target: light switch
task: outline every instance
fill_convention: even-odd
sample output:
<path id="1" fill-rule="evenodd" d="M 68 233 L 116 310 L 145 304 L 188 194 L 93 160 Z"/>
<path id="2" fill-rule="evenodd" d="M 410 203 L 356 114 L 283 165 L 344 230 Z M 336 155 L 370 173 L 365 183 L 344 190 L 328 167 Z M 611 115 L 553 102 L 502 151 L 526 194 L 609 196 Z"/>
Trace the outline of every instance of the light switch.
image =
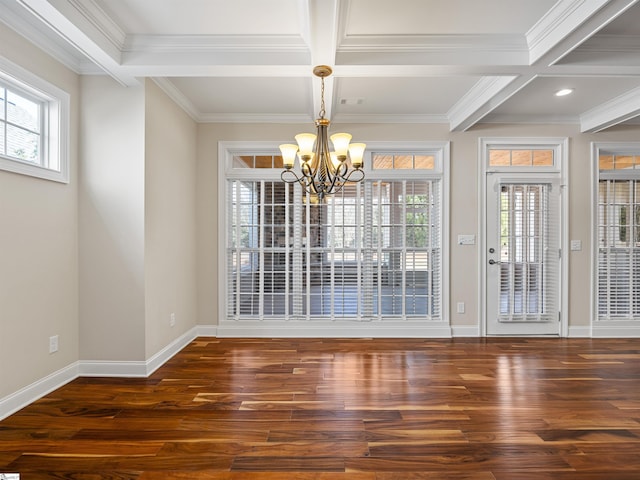
<path id="1" fill-rule="evenodd" d="M 462 235 L 458 235 L 458 245 L 474 245 L 475 243 L 475 235 L 471 234 L 460 234 Z"/>
<path id="2" fill-rule="evenodd" d="M 572 251 L 581 251 L 582 249 L 582 244 L 581 240 L 571 240 L 570 245 L 571 252 Z"/>

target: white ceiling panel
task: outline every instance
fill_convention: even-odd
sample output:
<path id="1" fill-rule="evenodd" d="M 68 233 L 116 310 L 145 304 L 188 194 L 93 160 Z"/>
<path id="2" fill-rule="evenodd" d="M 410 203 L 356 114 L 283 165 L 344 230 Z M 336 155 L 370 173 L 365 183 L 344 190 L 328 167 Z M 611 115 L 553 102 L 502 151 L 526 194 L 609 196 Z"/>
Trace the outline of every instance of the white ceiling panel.
<path id="1" fill-rule="evenodd" d="M 446 116 L 449 109 L 478 81 L 480 77 L 463 76 L 459 77 L 418 77 L 414 78 L 398 77 L 364 78 L 339 78 L 336 82 L 334 110 L 336 114 L 350 114 L 382 116 L 386 114 L 395 116 L 408 115 L 421 115 L 425 114 Z"/>
<path id="2" fill-rule="evenodd" d="M 395 0 L 391 2 L 387 0 L 350 0 L 345 33 L 351 35 L 450 35 L 526 33 L 554 4 L 556 0 L 498 0 L 484 1 L 462 0 Z"/>
<path id="3" fill-rule="evenodd" d="M 233 77 L 209 78 L 190 77 L 188 78 L 176 78 L 170 79 L 171 83 L 183 93 L 201 111 L 210 114 L 272 114 L 277 115 L 292 114 L 307 115 L 311 106 L 310 97 L 311 93 L 308 80 L 303 78 L 237 78 Z M 282 95 L 283 91 L 289 92 L 286 96 Z"/>
<path id="4" fill-rule="evenodd" d="M 297 0 L 271 0 L 265 1 L 243 0 L 96 0 L 96 4 L 108 14 L 127 34 L 164 35 L 245 35 L 249 32 L 254 35 L 273 34 L 300 34 L 300 27 Z"/>

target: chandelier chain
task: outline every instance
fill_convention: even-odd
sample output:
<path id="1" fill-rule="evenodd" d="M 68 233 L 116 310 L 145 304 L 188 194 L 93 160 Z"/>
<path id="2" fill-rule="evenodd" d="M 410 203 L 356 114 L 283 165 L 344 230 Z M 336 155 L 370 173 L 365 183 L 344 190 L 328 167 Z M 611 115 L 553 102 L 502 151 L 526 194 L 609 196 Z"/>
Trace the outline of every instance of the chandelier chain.
<path id="1" fill-rule="evenodd" d="M 321 104 L 320 108 L 319 115 L 320 118 L 324 118 L 326 112 L 325 107 L 325 102 L 324 98 L 325 88 L 324 77 L 321 77 Z"/>

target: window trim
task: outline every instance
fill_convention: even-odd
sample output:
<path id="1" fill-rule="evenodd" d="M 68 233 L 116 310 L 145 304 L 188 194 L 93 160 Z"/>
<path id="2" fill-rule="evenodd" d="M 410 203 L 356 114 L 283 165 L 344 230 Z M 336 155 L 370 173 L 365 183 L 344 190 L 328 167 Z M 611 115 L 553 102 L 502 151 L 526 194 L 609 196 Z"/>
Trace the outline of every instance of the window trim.
<path id="1" fill-rule="evenodd" d="M 598 219 L 598 192 L 600 179 L 609 180 L 616 178 L 624 180 L 638 179 L 639 171 L 614 170 L 600 171 L 599 166 L 600 155 L 609 153 L 618 154 L 640 154 L 640 142 L 591 142 L 592 181 L 591 220 L 591 279 L 590 283 L 591 295 L 590 329 L 592 337 L 618 337 L 637 336 L 640 331 L 640 324 L 637 319 L 600 319 L 598 308 L 598 264 L 599 256 Z"/>
<path id="2" fill-rule="evenodd" d="M 40 165 L 5 156 L 0 154 L 0 170 L 67 184 L 69 180 L 69 154 L 70 116 L 70 94 L 23 68 L 0 56 L 0 80 L 17 93 L 23 93 L 31 99 L 36 100 L 43 105 L 41 122 L 42 126 L 41 140 Z M 47 166 L 55 164 L 59 165 L 59 170 Z"/>
<path id="3" fill-rule="evenodd" d="M 451 336 L 449 269 L 449 253 L 450 249 L 449 216 L 450 201 L 449 197 L 450 141 L 384 142 L 367 142 L 364 165 L 367 180 L 394 179 L 401 177 L 411 181 L 416 178 L 427 179 L 439 178 L 441 182 L 440 205 L 441 230 L 440 289 L 440 321 L 406 320 L 401 326 L 393 321 L 367 323 L 370 327 L 366 330 L 368 336 L 392 337 L 406 335 L 423 337 L 444 336 Z M 220 235 L 218 237 L 218 256 L 220 264 L 225 262 L 228 241 L 227 220 L 227 182 L 230 176 L 236 180 L 252 179 L 250 169 L 244 168 L 233 169 L 233 155 L 263 154 L 278 154 L 278 145 L 283 142 L 261 141 L 218 141 L 218 216 L 217 223 Z M 353 327 L 363 322 L 341 321 L 315 322 L 277 321 L 270 322 L 244 320 L 239 322 L 221 320 L 218 330 L 223 335 L 304 335 L 316 334 L 323 336 L 362 335 L 363 331 L 358 327 Z M 376 171 L 371 169 L 371 156 L 374 152 L 378 154 L 390 153 L 399 154 L 405 152 L 415 154 L 429 153 L 435 155 L 436 161 L 434 169 L 414 171 L 410 178 L 406 178 L 409 170 L 391 171 L 394 178 L 389 178 L 390 170 Z M 218 315 L 220 319 L 227 319 L 227 287 L 226 268 L 218 268 Z M 280 180 L 280 169 L 260 169 L 262 180 Z"/>

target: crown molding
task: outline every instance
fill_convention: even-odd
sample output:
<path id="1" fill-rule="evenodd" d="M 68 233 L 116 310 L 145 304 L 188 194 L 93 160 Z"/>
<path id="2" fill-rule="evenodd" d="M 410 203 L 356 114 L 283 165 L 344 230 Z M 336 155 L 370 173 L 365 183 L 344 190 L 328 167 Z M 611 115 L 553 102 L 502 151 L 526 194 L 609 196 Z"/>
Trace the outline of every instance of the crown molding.
<path id="1" fill-rule="evenodd" d="M 297 35 L 129 35 L 123 43 L 122 50 L 126 52 L 158 52 L 199 53 L 222 52 L 264 52 L 291 53 L 308 53 L 308 48 L 301 36 Z"/>
<path id="2" fill-rule="evenodd" d="M 87 25 L 89 25 L 96 30 L 120 53 L 123 49 L 126 38 L 126 34 L 112 18 L 108 15 L 92 0 L 66 0 L 66 3 L 70 4 L 81 16 L 85 20 Z"/>
<path id="3" fill-rule="evenodd" d="M 16 0 L 27 11 L 68 43 L 71 47 L 92 61 L 122 85 L 129 86 L 139 85 L 139 81 L 121 69 L 121 47 L 123 34 L 91 0 L 81 4 L 75 0 Z"/>
<path id="4" fill-rule="evenodd" d="M 21 6 L 14 1 L 0 0 L 3 11 L 0 21 L 2 23 L 15 32 L 26 39 L 47 54 L 75 73 L 80 74 L 83 68 L 83 63 L 85 59 L 84 55 L 71 53 L 61 38 L 59 41 L 51 35 L 50 31 L 37 18 L 30 14 Z"/>
<path id="5" fill-rule="evenodd" d="M 218 114 L 203 114 L 199 116 L 197 121 L 200 123 L 251 123 L 262 124 L 266 123 L 275 124 L 290 124 L 313 123 L 314 120 L 309 115 L 299 114 L 246 114 L 224 113 Z"/>
<path id="6" fill-rule="evenodd" d="M 159 87 L 162 90 L 181 108 L 195 121 L 198 122 L 200 117 L 200 113 L 190 100 L 167 78 L 156 77 L 152 77 L 152 79 Z"/>
<path id="7" fill-rule="evenodd" d="M 479 123 L 487 124 L 518 124 L 522 125 L 531 124 L 547 124 L 570 125 L 578 125 L 580 120 L 578 116 L 549 115 L 529 115 L 507 114 L 500 114 L 488 113 Z"/>
<path id="8" fill-rule="evenodd" d="M 608 0 L 559 0 L 526 34 L 527 42 L 529 46 L 530 54 L 530 63 L 533 64 L 552 49 L 587 19 L 591 15 L 600 8 L 607 3 Z"/>
<path id="9" fill-rule="evenodd" d="M 354 123 L 369 124 L 376 123 L 383 124 L 387 123 L 392 124 L 448 124 L 448 118 L 446 115 L 430 114 L 378 114 L 374 115 L 362 114 L 336 114 L 332 119 L 332 123 Z"/>
<path id="10" fill-rule="evenodd" d="M 404 65 L 475 65 L 482 64 L 505 65 L 528 65 L 529 51 L 524 36 L 518 35 L 369 35 L 360 35 L 344 38 L 337 51 L 340 63 L 357 65 L 368 64 L 375 65 L 380 63 Z"/>

